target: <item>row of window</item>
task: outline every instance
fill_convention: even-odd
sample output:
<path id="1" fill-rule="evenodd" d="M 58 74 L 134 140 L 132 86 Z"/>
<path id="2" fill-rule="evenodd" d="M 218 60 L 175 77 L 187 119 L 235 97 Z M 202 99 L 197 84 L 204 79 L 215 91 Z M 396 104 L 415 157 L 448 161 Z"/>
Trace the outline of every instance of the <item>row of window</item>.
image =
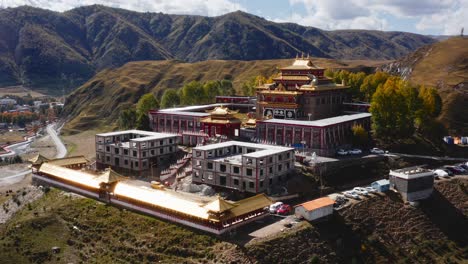
<path id="1" fill-rule="evenodd" d="M 235 174 L 240 174 L 240 167 L 234 166 L 232 168 L 232 173 Z M 213 170 L 214 168 L 214 163 L 212 162 L 208 162 L 207 165 L 207 170 Z M 226 172 L 228 167 L 224 164 L 220 164 L 220 171 L 222 172 Z M 247 168 L 246 171 L 246 175 L 248 176 L 252 176 L 253 174 L 253 169 L 251 168 Z M 283 164 L 278 164 L 277 167 L 277 172 L 282 172 L 283 168 Z M 268 169 L 269 174 L 273 174 L 273 166 L 270 166 Z M 286 170 L 289 170 L 291 166 L 290 162 L 286 163 Z M 265 170 L 261 169 L 259 171 L 259 175 L 262 176 L 264 175 L 264 171 Z M 197 165 L 200 166 L 202 162 L 198 161 L 197 160 Z"/>
<path id="2" fill-rule="evenodd" d="M 156 155 L 157 151 L 153 149 L 149 151 L 150 155 L 152 156 Z M 120 155 L 120 149 L 118 148 L 114 148 L 114 154 Z M 129 150 L 127 149 L 123 149 L 123 155 L 129 156 Z M 148 151 L 142 151 L 142 157 L 147 157 L 148 153 Z M 138 152 L 135 150 L 132 151 L 132 156 L 135 157 L 137 157 Z M 159 148 L 159 154 L 164 154 L 164 150 L 163 148 Z M 106 152 L 109 153 L 110 153 L 111 150 L 109 146 L 106 146 Z M 174 150 L 172 146 L 169 147 L 169 152 L 173 152 L 173 150 Z"/>

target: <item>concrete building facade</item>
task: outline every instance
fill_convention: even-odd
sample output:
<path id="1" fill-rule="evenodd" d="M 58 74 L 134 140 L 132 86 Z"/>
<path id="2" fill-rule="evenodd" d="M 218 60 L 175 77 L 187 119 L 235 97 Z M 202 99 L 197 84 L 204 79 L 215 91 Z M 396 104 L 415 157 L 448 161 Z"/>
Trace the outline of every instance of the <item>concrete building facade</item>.
<path id="1" fill-rule="evenodd" d="M 192 162 L 193 174 L 192 181 L 195 183 L 204 184 L 243 191 L 251 193 L 257 193 L 264 192 L 275 184 L 286 180 L 286 175 L 294 169 L 294 149 L 285 147 L 234 141 L 219 143 L 194 148 L 192 154 Z"/>
<path id="2" fill-rule="evenodd" d="M 433 190 L 434 180 L 434 173 L 430 170 L 419 167 L 411 167 L 397 170 L 390 170 L 390 187 L 396 190 L 401 194 L 403 199 L 407 201 L 412 202 L 428 198 L 432 194 Z"/>
<path id="3" fill-rule="evenodd" d="M 117 170 L 121 169 L 140 173 L 144 171 L 160 167 L 162 163 L 177 151 L 177 135 L 165 133 L 160 133 L 137 130 L 127 130 L 107 133 L 97 134 L 95 138 L 96 148 L 96 165 L 98 169 L 103 169 L 109 167 Z"/>

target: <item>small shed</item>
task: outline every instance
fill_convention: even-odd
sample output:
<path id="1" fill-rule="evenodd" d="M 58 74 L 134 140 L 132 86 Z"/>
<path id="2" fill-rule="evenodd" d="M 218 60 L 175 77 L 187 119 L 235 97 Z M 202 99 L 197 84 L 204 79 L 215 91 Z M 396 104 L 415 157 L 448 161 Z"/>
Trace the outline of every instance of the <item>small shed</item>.
<path id="1" fill-rule="evenodd" d="M 333 204 L 336 202 L 328 197 L 324 197 L 317 199 L 300 204 L 295 207 L 295 215 L 298 217 L 302 217 L 306 220 L 311 221 L 328 216 L 333 214 Z"/>
<path id="2" fill-rule="evenodd" d="M 376 182 L 371 183 L 371 187 L 375 188 L 377 191 L 382 192 L 388 191 L 390 188 L 390 184 L 389 180 L 385 179 L 381 179 L 383 180 L 374 181 Z"/>

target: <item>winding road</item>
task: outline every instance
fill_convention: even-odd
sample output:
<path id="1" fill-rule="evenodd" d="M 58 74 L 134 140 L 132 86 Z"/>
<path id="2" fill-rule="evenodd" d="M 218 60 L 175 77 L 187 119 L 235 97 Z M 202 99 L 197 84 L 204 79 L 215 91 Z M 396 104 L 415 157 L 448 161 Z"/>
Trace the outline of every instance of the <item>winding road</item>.
<path id="1" fill-rule="evenodd" d="M 63 158 L 66 156 L 67 152 L 67 150 L 65 146 L 61 140 L 58 136 L 56 131 L 55 129 L 55 125 L 57 124 L 48 124 L 46 128 L 47 133 L 50 135 L 56 146 L 57 151 L 56 158 Z"/>

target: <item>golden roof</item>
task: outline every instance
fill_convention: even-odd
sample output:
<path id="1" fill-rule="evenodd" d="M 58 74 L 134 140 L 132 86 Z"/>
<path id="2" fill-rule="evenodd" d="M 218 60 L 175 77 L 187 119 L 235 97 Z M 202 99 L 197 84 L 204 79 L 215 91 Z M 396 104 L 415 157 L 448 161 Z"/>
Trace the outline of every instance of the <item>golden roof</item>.
<path id="1" fill-rule="evenodd" d="M 238 206 L 231 208 L 227 214 L 226 214 L 225 218 L 229 218 L 234 217 L 241 216 L 253 211 L 259 210 L 269 206 L 273 203 L 271 199 L 264 194 L 262 193 L 261 193 L 256 195 L 239 201 L 235 203 Z"/>
<path id="2" fill-rule="evenodd" d="M 102 174 L 97 177 L 96 176 L 96 180 L 102 183 L 111 183 L 115 182 L 130 179 L 117 173 L 110 168 L 109 168 Z"/>
<path id="3" fill-rule="evenodd" d="M 99 188 L 99 181 L 97 181 L 95 176 L 81 171 L 71 169 L 57 165 L 49 163 L 43 163 L 38 171 L 61 179 L 67 181 L 77 183 L 85 186 L 90 187 L 97 189 Z"/>
<path id="4" fill-rule="evenodd" d="M 38 155 L 28 160 L 34 165 L 39 165 L 45 162 L 49 161 L 49 159 L 40 154 L 38 154 Z"/>
<path id="5" fill-rule="evenodd" d="M 216 213 L 222 213 L 231 209 L 235 207 L 236 205 L 229 202 L 218 196 L 215 200 L 203 206 L 206 209 L 211 212 Z"/>
<path id="6" fill-rule="evenodd" d="M 47 161 L 48 163 L 60 166 L 67 166 L 79 164 L 84 164 L 90 162 L 83 156 L 70 156 L 72 157 L 68 157 L 57 159 L 55 159 Z"/>
<path id="7" fill-rule="evenodd" d="M 206 111 L 212 115 L 227 115 L 231 114 L 238 113 L 238 111 L 231 110 L 228 108 L 223 106 L 220 106 L 216 107 L 212 110 Z"/>
<path id="8" fill-rule="evenodd" d="M 286 69 L 286 70 L 290 69 L 293 70 L 306 69 L 304 70 L 311 69 L 324 69 L 315 65 L 309 57 L 305 58 L 301 57 L 302 58 L 296 58 L 292 65 L 290 66 L 285 67 L 281 68 L 281 70 Z"/>
<path id="9" fill-rule="evenodd" d="M 240 120 L 236 118 L 232 117 L 228 119 L 220 119 L 209 117 L 208 117 L 201 119 L 200 122 L 207 123 L 225 124 L 234 124 L 241 123 L 241 120 Z"/>

